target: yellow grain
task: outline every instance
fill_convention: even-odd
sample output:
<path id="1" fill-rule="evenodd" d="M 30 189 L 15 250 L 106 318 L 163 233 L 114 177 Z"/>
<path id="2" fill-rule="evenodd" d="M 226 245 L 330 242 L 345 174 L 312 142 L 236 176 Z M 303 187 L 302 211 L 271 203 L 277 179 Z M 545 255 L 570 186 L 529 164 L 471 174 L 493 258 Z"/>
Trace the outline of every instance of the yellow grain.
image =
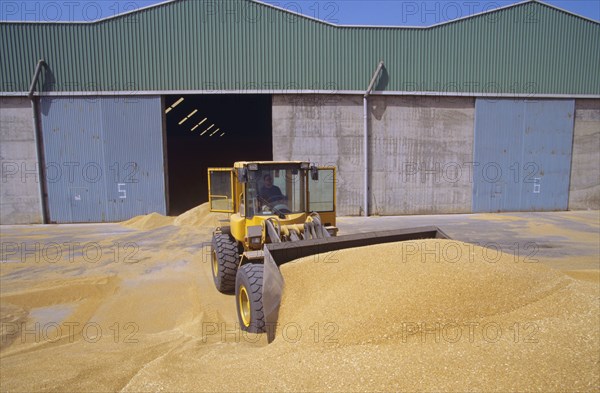
<path id="1" fill-rule="evenodd" d="M 599 284 L 575 279 L 539 263 L 525 263 L 515 257 L 464 243 L 442 240 L 429 240 L 372 246 L 310 257 L 282 266 L 286 284 L 275 341 L 267 346 L 264 337 L 245 334 L 238 329 L 233 298 L 218 293 L 213 287 L 209 261 L 203 250 L 189 245 L 210 240 L 208 231 L 173 226 L 159 247 L 141 251 L 134 263 L 117 262 L 92 264 L 81 259 L 62 260 L 52 265 L 8 263 L 0 264 L 2 281 L 0 316 L 2 345 L 0 355 L 2 366 L 1 391 L 254 391 L 499 391 L 599 391 Z M 25 321 L 30 332 L 35 323 L 43 323 L 44 310 L 73 310 L 55 323 L 79 323 L 72 340 L 66 332 L 55 342 L 30 336 L 12 335 L 10 329 Z M 95 323 L 103 329 L 100 339 L 90 328 L 85 335 L 81 328 Z M 11 279 L 25 267 L 30 269 L 31 276 Z M 81 277 L 72 273 L 73 268 L 84 268 Z M 116 235 L 105 242 L 119 241 Z"/>
<path id="2" fill-rule="evenodd" d="M 145 231 L 151 230 L 170 225 L 185 227 L 216 227 L 220 225 L 220 220 L 227 219 L 227 215 L 219 213 L 211 213 L 209 203 L 205 203 L 187 211 L 176 217 L 167 217 L 157 213 L 153 213 L 146 215 L 137 216 L 121 223 L 124 227 Z"/>

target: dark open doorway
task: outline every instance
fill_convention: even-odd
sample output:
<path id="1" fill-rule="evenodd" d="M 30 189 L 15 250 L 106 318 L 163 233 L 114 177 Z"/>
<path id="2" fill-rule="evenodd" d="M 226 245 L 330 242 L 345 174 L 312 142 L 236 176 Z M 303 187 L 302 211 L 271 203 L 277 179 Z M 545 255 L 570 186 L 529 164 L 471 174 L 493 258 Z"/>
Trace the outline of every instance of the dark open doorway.
<path id="1" fill-rule="evenodd" d="M 224 95 L 171 95 L 164 98 L 165 105 L 169 199 L 169 215 L 178 215 L 208 200 L 207 167 L 231 167 L 235 161 L 272 160 L 272 101 L 270 95 Z"/>

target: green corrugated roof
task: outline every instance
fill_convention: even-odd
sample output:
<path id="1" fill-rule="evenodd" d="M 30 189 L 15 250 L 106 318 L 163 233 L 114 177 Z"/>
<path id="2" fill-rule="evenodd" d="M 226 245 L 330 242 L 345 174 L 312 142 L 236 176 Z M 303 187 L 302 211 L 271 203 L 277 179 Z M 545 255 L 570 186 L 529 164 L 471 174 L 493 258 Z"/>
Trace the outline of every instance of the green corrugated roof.
<path id="1" fill-rule="evenodd" d="M 349 27 L 331 25 L 253 1 L 237 0 L 214 2 L 178 0 L 97 22 L 85 23 L 0 23 L 2 54 L 0 58 L 0 92 L 26 92 L 38 60 L 44 58 L 49 67 L 36 91 L 76 92 L 143 91 L 269 91 L 312 90 L 333 92 L 365 90 L 379 60 L 385 61 L 385 74 L 375 89 L 384 91 L 552 95 L 600 95 L 600 24 L 541 3 L 532 1 L 426 28 Z"/>

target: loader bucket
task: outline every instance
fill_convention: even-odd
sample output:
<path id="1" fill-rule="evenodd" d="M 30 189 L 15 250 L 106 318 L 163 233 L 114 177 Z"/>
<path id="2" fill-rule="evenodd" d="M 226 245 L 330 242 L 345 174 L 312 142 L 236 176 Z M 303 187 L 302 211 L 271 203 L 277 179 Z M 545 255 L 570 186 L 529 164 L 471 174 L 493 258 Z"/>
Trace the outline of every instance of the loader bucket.
<path id="1" fill-rule="evenodd" d="M 274 340 L 276 332 L 276 326 L 284 285 L 284 280 L 279 270 L 280 265 L 304 257 L 344 249 L 386 243 L 423 239 L 432 239 L 436 238 L 449 239 L 447 235 L 435 226 L 423 227 L 381 231 L 366 233 L 360 233 L 320 239 L 302 240 L 294 242 L 272 243 L 264 245 L 264 260 L 263 289 L 262 300 L 268 340 L 269 344 Z"/>

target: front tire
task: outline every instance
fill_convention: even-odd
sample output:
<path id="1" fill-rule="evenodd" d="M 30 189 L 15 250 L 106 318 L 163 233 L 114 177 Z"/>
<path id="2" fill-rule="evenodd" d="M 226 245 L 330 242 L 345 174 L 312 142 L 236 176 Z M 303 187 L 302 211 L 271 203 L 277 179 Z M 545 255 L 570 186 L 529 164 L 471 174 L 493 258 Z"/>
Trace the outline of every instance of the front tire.
<path id="1" fill-rule="evenodd" d="M 212 244 L 211 268 L 215 285 L 218 291 L 227 294 L 232 294 L 235 290 L 236 275 L 238 268 L 239 260 L 240 259 L 237 241 L 228 234 L 218 233 L 213 235 Z"/>
<path id="2" fill-rule="evenodd" d="M 253 264 L 249 263 L 240 267 L 237 273 L 235 287 L 236 303 L 239 323 L 242 330 L 252 333 L 262 333 L 266 332 L 262 299 L 262 292 L 264 264 Z"/>

